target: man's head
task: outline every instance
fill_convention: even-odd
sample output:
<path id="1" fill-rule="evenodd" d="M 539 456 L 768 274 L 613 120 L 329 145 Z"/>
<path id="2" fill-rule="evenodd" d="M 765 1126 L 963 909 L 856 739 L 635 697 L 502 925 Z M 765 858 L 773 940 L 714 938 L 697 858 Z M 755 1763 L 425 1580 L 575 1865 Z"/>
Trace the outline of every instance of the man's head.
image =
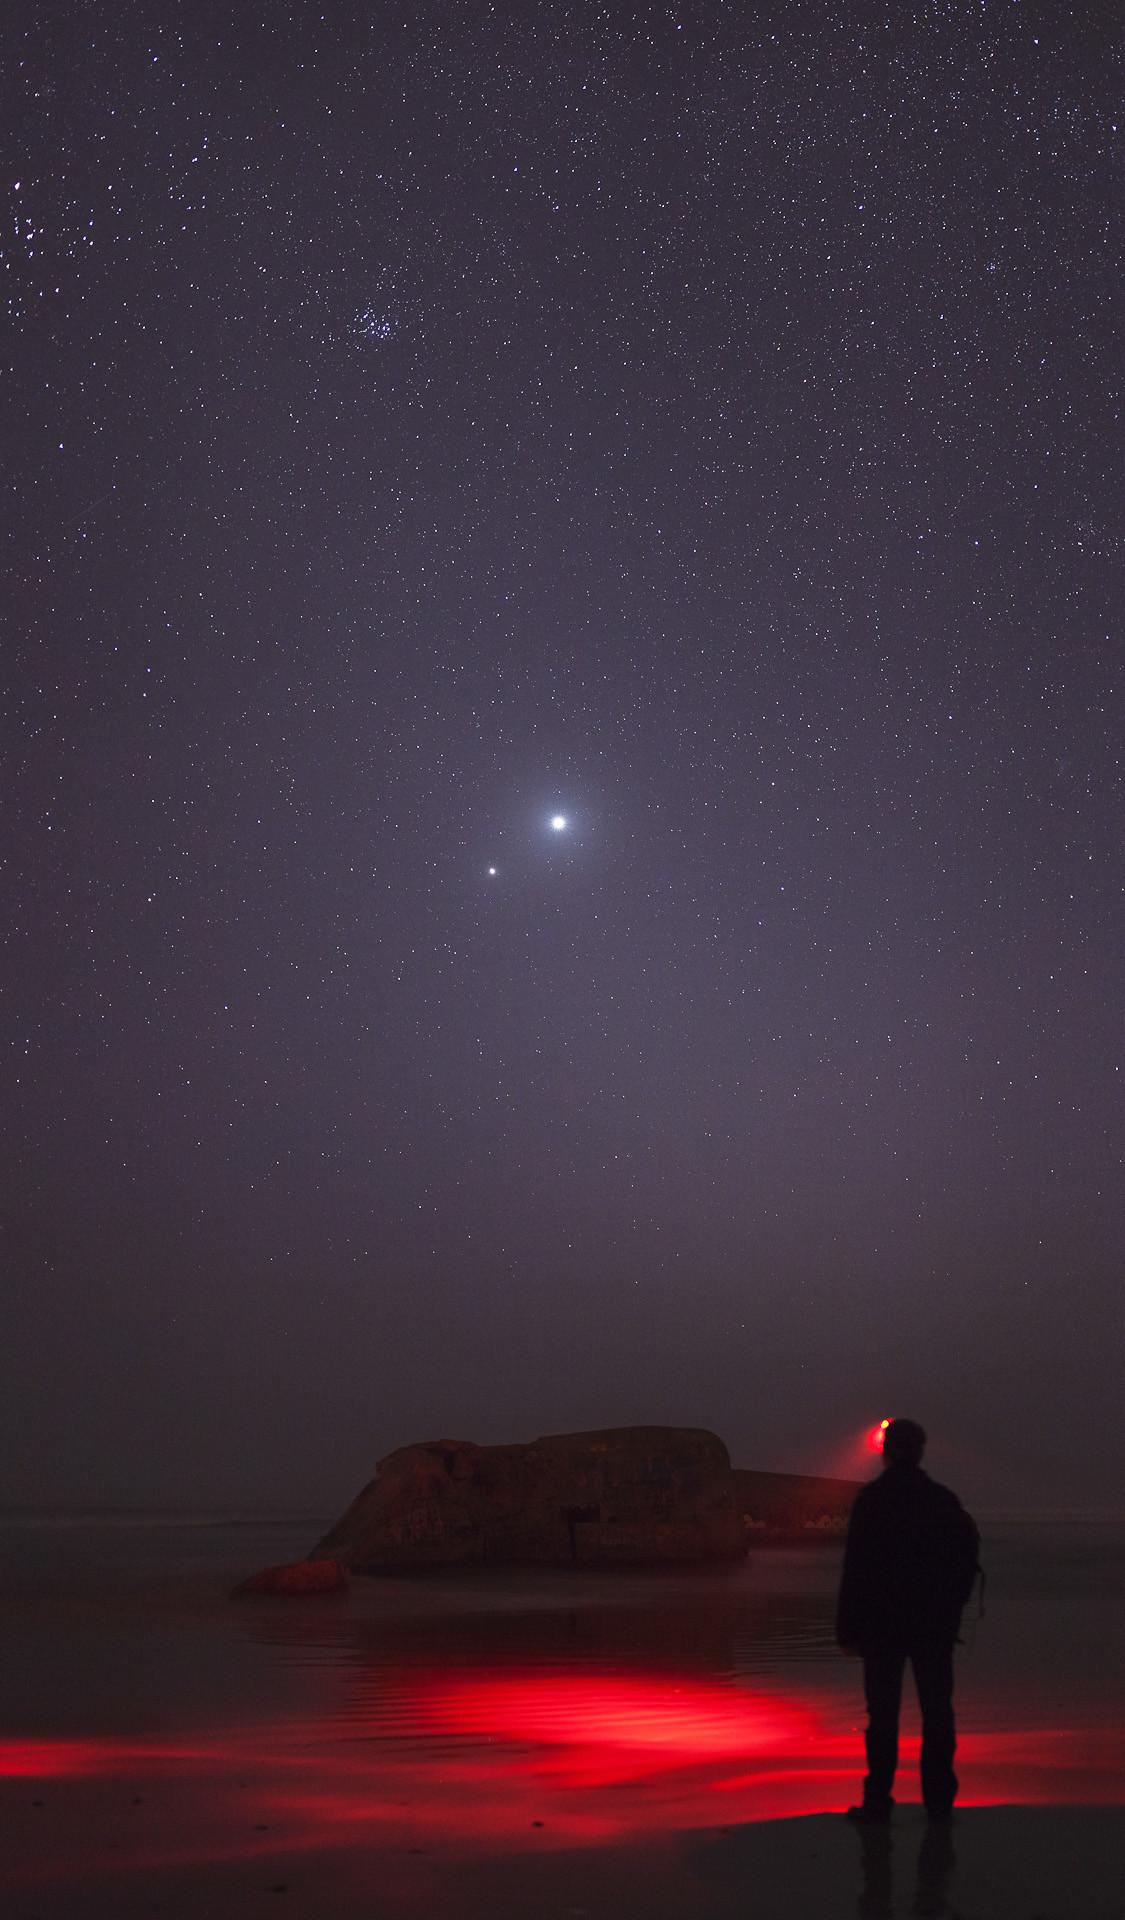
<path id="1" fill-rule="evenodd" d="M 892 1420 L 885 1430 L 883 1442 L 884 1463 L 893 1466 L 918 1467 L 923 1456 L 927 1437 L 923 1428 L 916 1422 L 906 1418 Z"/>

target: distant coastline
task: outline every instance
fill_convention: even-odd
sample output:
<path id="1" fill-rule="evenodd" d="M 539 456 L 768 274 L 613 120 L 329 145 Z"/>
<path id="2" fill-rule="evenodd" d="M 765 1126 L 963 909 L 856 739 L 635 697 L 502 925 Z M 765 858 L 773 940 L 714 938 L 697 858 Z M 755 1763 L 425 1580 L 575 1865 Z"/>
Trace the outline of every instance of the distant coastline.
<path id="1" fill-rule="evenodd" d="M 332 1504 L 327 1500 L 322 1508 L 214 1507 L 178 1507 L 86 1506 L 61 1503 L 25 1504 L 0 1507 L 0 1526 L 56 1527 L 105 1526 L 134 1527 L 159 1526 L 194 1528 L 235 1526 L 262 1527 L 295 1525 L 315 1528 L 327 1526 Z M 973 1512 L 982 1525 L 1125 1527 L 1125 1508 L 1035 1507 L 987 1506 L 974 1503 Z M 753 1469 L 734 1469 L 735 1473 L 759 1481 L 801 1481 L 849 1487 L 852 1499 L 862 1482 L 820 1482 L 813 1476 L 759 1472 Z"/>
<path id="2" fill-rule="evenodd" d="M 308 1509 L 220 1509 L 101 1507 L 74 1507 L 52 1505 L 40 1507 L 23 1506 L 0 1509 L 0 1526 L 23 1526 L 35 1528 L 78 1528 L 95 1526 L 127 1528 L 162 1527 L 192 1529 L 238 1527 L 272 1528 L 282 1526 L 318 1527 L 325 1525 L 325 1511 L 313 1512 Z"/>

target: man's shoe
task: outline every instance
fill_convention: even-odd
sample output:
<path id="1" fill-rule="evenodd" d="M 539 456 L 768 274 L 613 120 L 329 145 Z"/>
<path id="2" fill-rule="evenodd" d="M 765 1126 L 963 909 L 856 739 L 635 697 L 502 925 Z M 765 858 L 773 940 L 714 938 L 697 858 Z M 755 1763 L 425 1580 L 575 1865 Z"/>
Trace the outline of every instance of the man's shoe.
<path id="1" fill-rule="evenodd" d="M 885 1802 L 867 1802 L 847 1808 L 845 1816 L 849 1821 L 859 1825 L 886 1825 L 890 1822 L 893 1801 Z"/>

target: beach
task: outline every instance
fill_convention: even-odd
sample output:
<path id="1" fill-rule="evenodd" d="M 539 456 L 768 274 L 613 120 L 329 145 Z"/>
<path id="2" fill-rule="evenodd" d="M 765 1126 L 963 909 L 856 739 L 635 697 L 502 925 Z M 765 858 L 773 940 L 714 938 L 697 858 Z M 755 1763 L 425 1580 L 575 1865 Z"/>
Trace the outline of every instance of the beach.
<path id="1" fill-rule="evenodd" d="M 257 1566 L 301 1552 L 317 1535 L 317 1518 L 275 1522 L 217 1517 L 21 1516 L 4 1524 L 1 1871 L 13 1920 L 112 1915 L 510 1915 L 936 1914 L 1088 1920 L 1120 1914 L 1119 1867 L 1125 1841 L 1125 1671 L 1121 1642 L 1125 1531 L 1108 1525 L 1010 1522 L 986 1530 L 987 1609 L 970 1608 L 957 1672 L 962 1800 L 952 1830 L 929 1827 L 918 1804 L 915 1715 L 908 1706 L 895 1821 L 889 1831 L 856 1833 L 839 1816 L 860 1789 L 863 1723 L 859 1668 L 834 1650 L 831 1627 L 839 1546 L 760 1550 L 739 1568 L 696 1574 L 491 1573 L 354 1583 L 348 1594 L 301 1601 L 229 1599 L 234 1581 Z"/>

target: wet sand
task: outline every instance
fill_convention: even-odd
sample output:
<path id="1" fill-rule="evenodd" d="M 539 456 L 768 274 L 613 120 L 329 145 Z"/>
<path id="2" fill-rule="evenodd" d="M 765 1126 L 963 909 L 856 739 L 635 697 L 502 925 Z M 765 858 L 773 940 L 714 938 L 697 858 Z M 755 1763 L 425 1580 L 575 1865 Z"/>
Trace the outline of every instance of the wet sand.
<path id="1" fill-rule="evenodd" d="M 644 1836 L 627 1844 L 560 1846 L 548 1816 L 476 1848 L 381 1823 L 376 1838 L 362 1833 L 313 1842 L 302 1823 L 257 1821 L 253 1781 L 246 1783 L 244 1805 L 216 1801 L 206 1786 L 168 1788 L 141 1771 L 76 1791 L 60 1786 L 36 1794 L 7 1785 L 0 1795 L 4 1836 L 0 1856 L 6 1920 L 221 1920 L 285 1914 L 305 1920 L 531 1920 L 727 1920 L 835 1920 L 835 1916 L 961 1916 L 973 1920 L 1121 1920 L 1125 1808 L 968 1808 L 947 1829 L 930 1827 L 917 1808 L 900 1809 L 890 1829 L 859 1833 L 830 1814 Z"/>
<path id="2" fill-rule="evenodd" d="M 1125 1536 L 1021 1533 L 993 1544 L 990 1613 L 958 1657 L 963 1801 L 950 1832 L 928 1827 L 917 1804 L 917 1715 L 907 1707 L 897 1813 L 891 1831 L 856 1832 L 840 1816 L 861 1785 L 860 1670 L 837 1654 L 830 1636 L 838 1554 L 766 1555 L 723 1577 L 595 1580 L 556 1574 L 373 1584 L 321 1601 L 229 1603 L 232 1579 L 266 1557 L 258 1533 L 76 1531 L 12 1534 L 5 1544 L 17 1575 L 0 1598 L 0 1880 L 4 1920 L 211 1920 L 287 1912 L 329 1920 L 644 1919 L 944 1915 L 956 1920 L 1121 1920 L 1125 1832 L 1125 1663 L 1119 1659 Z"/>

